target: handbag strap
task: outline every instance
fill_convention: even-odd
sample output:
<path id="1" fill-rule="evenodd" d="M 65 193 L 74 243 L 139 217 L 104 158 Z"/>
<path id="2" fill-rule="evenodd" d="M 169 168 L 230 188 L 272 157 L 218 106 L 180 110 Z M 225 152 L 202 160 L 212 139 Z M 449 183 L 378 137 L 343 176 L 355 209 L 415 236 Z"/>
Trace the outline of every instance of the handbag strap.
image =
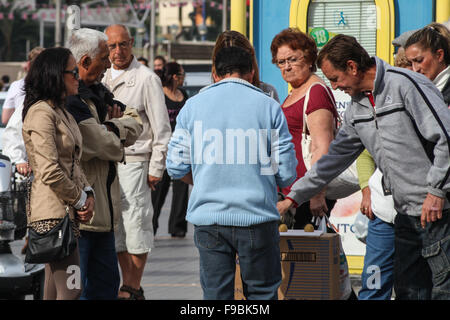
<path id="1" fill-rule="evenodd" d="M 306 117 L 307 119 L 306 110 L 309 102 L 310 90 L 311 90 L 313 86 L 317 85 L 317 84 L 322 86 L 325 90 L 334 106 L 335 106 L 335 104 L 334 100 L 329 91 L 326 85 L 320 82 L 315 82 L 311 84 L 306 93 L 303 108 L 303 128 L 302 133 L 304 137 L 305 140 L 307 135 L 309 135 L 307 123 Z"/>

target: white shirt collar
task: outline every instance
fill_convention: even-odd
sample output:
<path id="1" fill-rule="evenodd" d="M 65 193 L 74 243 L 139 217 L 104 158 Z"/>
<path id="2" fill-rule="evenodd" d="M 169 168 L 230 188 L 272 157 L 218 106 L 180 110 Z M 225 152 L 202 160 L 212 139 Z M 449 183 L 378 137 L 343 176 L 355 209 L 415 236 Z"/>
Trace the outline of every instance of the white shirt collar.
<path id="1" fill-rule="evenodd" d="M 440 73 L 439 73 L 433 81 L 433 82 L 440 91 L 442 91 L 445 85 L 450 77 L 450 66 L 446 66 L 448 67 L 445 69 Z"/>

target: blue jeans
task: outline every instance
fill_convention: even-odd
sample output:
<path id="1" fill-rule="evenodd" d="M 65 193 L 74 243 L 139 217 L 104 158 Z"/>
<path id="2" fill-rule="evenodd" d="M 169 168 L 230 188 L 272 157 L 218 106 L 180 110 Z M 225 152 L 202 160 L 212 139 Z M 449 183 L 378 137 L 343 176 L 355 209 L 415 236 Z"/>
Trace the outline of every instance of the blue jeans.
<path id="1" fill-rule="evenodd" d="M 114 232 L 99 232 L 81 231 L 81 236 L 78 240 L 80 257 L 81 279 L 83 288 L 80 300 L 112 300 L 117 299 L 120 282 L 120 277 L 117 256 L 115 246 Z"/>
<path id="2" fill-rule="evenodd" d="M 396 245 L 394 268 L 394 288 L 397 299 L 420 300 L 437 299 L 450 300 L 450 210 L 445 210 L 442 215 L 442 218 L 432 223 L 427 223 L 424 229 L 420 225 L 420 217 L 414 217 L 401 214 L 397 214 L 395 221 L 395 247 Z"/>
<path id="3" fill-rule="evenodd" d="M 238 255 L 243 285 L 243 292 L 248 300 L 261 300 L 278 299 L 278 288 L 281 282 L 281 271 L 279 241 L 278 221 L 246 227 L 221 226 L 217 225 L 195 226 L 194 237 L 200 256 L 200 278 L 205 300 L 234 300 L 234 294 L 236 262 L 236 255 Z"/>
<path id="4" fill-rule="evenodd" d="M 368 233 L 366 241 L 366 252 L 364 260 L 364 266 L 361 278 L 362 285 L 358 295 L 358 300 L 390 300 L 392 295 L 392 290 L 394 282 L 394 258 L 395 236 L 394 225 L 375 217 L 375 219 L 369 221 L 368 229 Z"/>

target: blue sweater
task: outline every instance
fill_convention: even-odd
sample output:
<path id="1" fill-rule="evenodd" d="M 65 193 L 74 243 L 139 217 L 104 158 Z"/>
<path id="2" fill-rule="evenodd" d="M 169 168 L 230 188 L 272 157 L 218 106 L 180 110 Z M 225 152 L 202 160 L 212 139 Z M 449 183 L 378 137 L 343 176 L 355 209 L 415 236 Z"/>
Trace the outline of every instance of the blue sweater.
<path id="1" fill-rule="evenodd" d="M 279 219 L 279 214 L 276 208 L 277 196 L 277 187 L 287 187 L 295 180 L 297 161 L 285 118 L 279 104 L 260 90 L 244 80 L 236 78 L 228 78 L 203 89 L 200 93 L 188 100 L 178 115 L 176 129 L 168 145 L 167 170 L 172 179 L 180 179 L 191 171 L 194 183 L 188 206 L 187 220 L 196 225 L 204 225 L 249 226 Z"/>

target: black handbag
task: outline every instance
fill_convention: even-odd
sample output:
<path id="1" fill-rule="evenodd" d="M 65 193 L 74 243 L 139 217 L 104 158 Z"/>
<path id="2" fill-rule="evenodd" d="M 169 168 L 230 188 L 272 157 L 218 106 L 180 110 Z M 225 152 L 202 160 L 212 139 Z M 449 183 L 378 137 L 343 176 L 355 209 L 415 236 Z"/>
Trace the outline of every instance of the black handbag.
<path id="1" fill-rule="evenodd" d="M 25 258 L 25 262 L 30 263 L 47 263 L 61 260 L 73 253 L 77 245 L 77 241 L 73 230 L 72 223 L 69 217 L 69 214 L 65 214 L 67 215 L 54 227 L 46 233 L 40 234 L 31 228 L 29 228 L 28 234 L 29 240 Z"/>
<path id="2" fill-rule="evenodd" d="M 61 260 L 71 255 L 77 247 L 77 240 L 74 233 L 73 224 L 69 216 L 69 206 L 67 203 L 66 208 L 66 214 L 62 220 L 48 232 L 41 234 L 29 227 L 28 234 L 28 246 L 26 251 L 25 262 L 30 263 L 48 263 Z M 31 192 L 31 178 L 28 181 L 28 215 L 31 215 L 31 208 L 30 204 Z M 71 181 L 73 176 L 74 159 L 72 159 Z"/>

